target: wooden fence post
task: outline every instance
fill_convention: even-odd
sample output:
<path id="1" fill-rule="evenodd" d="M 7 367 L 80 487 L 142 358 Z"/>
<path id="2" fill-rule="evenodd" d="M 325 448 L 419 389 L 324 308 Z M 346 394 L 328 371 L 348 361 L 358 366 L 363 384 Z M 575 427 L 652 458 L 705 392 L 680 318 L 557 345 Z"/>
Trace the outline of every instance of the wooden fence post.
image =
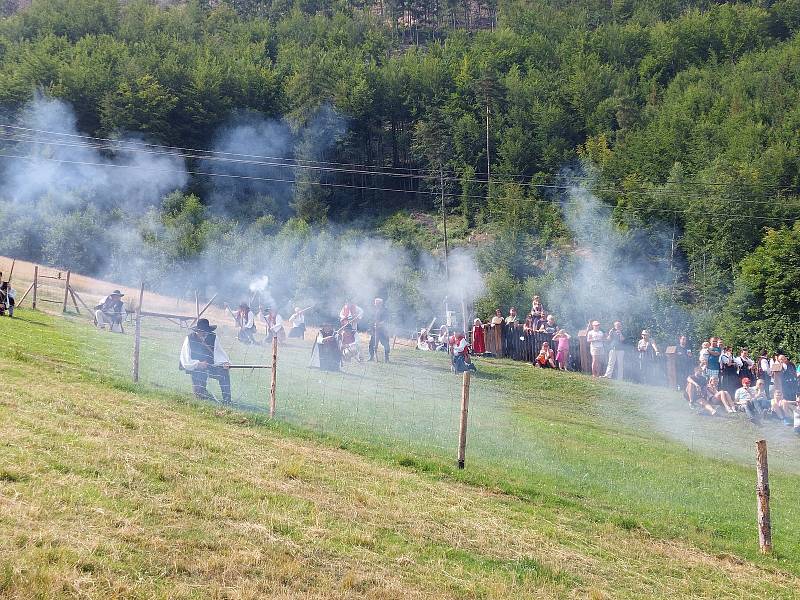
<path id="1" fill-rule="evenodd" d="M 71 271 L 68 270 L 66 274 L 65 284 L 64 289 L 64 294 L 62 306 L 62 313 L 65 313 L 67 309 L 67 303 L 69 298 L 70 284 L 70 279 Z"/>
<path id="2" fill-rule="evenodd" d="M 271 419 L 274 418 L 276 406 L 276 386 L 277 364 L 278 340 L 277 336 L 273 335 L 272 348 L 271 382 L 270 389 L 270 396 L 269 415 Z"/>
<path id="3" fill-rule="evenodd" d="M 668 385 L 672 389 L 676 389 L 680 384 L 678 374 L 677 361 L 676 346 L 668 346 L 665 351 L 666 361 L 666 372 Z"/>
<path id="4" fill-rule="evenodd" d="M 464 469 L 465 465 L 465 456 L 467 432 L 467 424 L 470 384 L 470 371 L 465 371 L 463 375 L 461 406 L 458 452 L 458 469 Z"/>
<path id="5" fill-rule="evenodd" d="M 580 370 L 585 373 L 591 373 L 591 357 L 589 345 L 587 340 L 588 330 L 580 330 L 578 333 L 579 348 L 580 366 Z"/>
<path id="6" fill-rule="evenodd" d="M 772 550 L 770 513 L 769 504 L 770 495 L 768 475 L 767 446 L 765 440 L 760 440 L 756 442 L 757 474 L 757 509 L 759 533 L 759 543 L 761 554 L 769 554 Z"/>
<path id="7" fill-rule="evenodd" d="M 144 287 L 144 282 L 142 282 L 140 289 L 139 299 L 136 311 L 135 319 L 134 342 L 133 367 L 133 382 L 138 384 L 139 380 L 140 360 L 141 322 Z"/>
<path id="8" fill-rule="evenodd" d="M 33 292 L 32 301 L 32 306 L 33 310 L 36 310 L 37 301 L 38 281 L 38 265 L 35 265 L 34 268 Z"/>

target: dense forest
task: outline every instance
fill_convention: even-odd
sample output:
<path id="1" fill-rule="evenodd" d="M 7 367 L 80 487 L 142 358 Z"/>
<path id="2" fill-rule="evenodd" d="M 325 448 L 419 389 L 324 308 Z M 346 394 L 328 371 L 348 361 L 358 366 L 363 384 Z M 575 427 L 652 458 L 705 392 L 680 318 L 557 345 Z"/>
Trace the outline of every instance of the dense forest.
<path id="1" fill-rule="evenodd" d="M 74 128 L 105 157 L 121 151 L 113 142 L 125 136 L 181 150 L 188 176 L 179 191 L 168 190 L 131 225 L 126 214 L 98 206 L 97 192 L 88 193 L 55 219 L 15 212 L 8 159 L 0 213 L 7 224 L 0 235 L 0 251 L 99 273 L 127 260 L 111 239 L 100 255 L 79 240 L 102 238 L 112 220 L 138 230 L 163 272 L 202 253 L 213 243 L 226 243 L 225 256 L 237 256 L 255 236 L 296 273 L 296 259 L 341 252 L 342 241 L 366 232 L 406 248 L 412 257 L 443 255 L 442 204 L 447 215 L 450 245 L 473 253 L 487 284 L 477 308 L 528 304 L 536 292 L 575 325 L 588 315 L 569 301 L 578 287 L 603 296 L 602 288 L 586 288 L 579 278 L 603 279 L 637 300 L 629 320 L 667 334 L 684 327 L 701 336 L 716 329 L 735 342 L 800 349 L 800 334 L 792 322 L 800 307 L 800 230 L 793 225 L 800 210 L 800 1 L 725 3 L 689 0 L 566 0 L 443 1 L 273 0 L 196 1 L 165 7 L 144 1 L 42 0 L 24 8 L 5 0 L 0 28 L 0 102 L 3 124 L 18 125 L 34 98 L 59 99 L 74 112 Z M 2 128 L 2 153 L 15 156 L 40 151 L 55 130 Z M 257 134 L 246 152 L 225 143 L 225 133 L 245 123 Z M 583 274 L 576 261 L 600 248 L 606 256 Z M 613 244 L 586 234 L 600 219 Z M 588 194 L 593 204 L 587 216 L 569 213 Z M 600 316 L 609 318 L 621 309 L 598 299 Z M 225 148 L 243 159 L 219 161 L 212 148 Z M 631 277 L 623 276 L 627 264 L 639 265 Z M 321 251 L 321 238 L 334 244 Z"/>

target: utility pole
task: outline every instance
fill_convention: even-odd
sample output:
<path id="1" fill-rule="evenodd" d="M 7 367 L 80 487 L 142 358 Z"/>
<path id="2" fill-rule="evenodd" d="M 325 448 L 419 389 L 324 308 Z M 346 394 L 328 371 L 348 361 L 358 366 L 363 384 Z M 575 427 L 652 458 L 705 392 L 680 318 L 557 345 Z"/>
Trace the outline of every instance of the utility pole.
<path id="1" fill-rule="evenodd" d="M 490 147 L 489 143 L 490 135 L 490 118 L 489 97 L 487 92 L 486 99 L 486 152 L 487 174 L 487 194 L 490 181 Z"/>
<path id="2" fill-rule="evenodd" d="M 448 244 L 447 225 L 445 199 L 444 187 L 443 164 L 440 157 L 440 176 L 441 198 L 442 217 L 443 221 L 444 247 L 444 261 L 446 281 L 446 289 L 449 289 L 449 275 L 448 252 Z M 445 324 L 449 316 L 448 298 L 446 294 L 444 303 L 445 305 Z"/>

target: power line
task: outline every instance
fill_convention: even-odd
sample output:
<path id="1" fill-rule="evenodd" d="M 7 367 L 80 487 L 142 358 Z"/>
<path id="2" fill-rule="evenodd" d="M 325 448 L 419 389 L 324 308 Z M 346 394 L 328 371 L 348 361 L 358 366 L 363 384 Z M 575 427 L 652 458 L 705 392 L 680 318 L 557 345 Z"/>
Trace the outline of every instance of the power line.
<path id="1" fill-rule="evenodd" d="M 145 171 L 161 172 L 251 180 L 291 183 L 297 183 L 297 180 L 220 173 L 188 170 L 181 170 L 144 167 L 137 165 L 125 165 L 110 163 L 101 163 L 44 157 L 35 157 L 0 153 L 0 158 L 23 160 L 31 162 L 42 160 L 59 163 L 112 168 L 121 168 Z M 331 183 L 315 182 L 303 182 L 309 184 L 330 187 L 412 193 L 420 193 L 439 196 L 439 192 L 418 191 L 370 187 Z M 785 222 L 795 221 L 800 217 L 770 217 L 728 212 L 721 215 L 730 220 L 752 220 Z M 691 207 L 682 209 L 631 207 L 625 207 L 625 211 L 638 213 L 677 214 L 688 214 L 698 209 Z M 552 205 L 557 204 L 549 200 L 530 198 L 506 198 L 522 202 Z M 581 206 L 580 202 L 573 200 L 558 203 L 563 206 Z M 613 206 L 598 204 L 601 209 L 613 210 Z"/>
<path id="2" fill-rule="evenodd" d="M 171 152 L 153 151 L 126 147 L 125 152 L 137 152 L 153 155 L 216 161 L 221 162 L 230 162 L 252 166 L 260 166 L 295 169 L 311 169 L 325 172 L 330 171 L 338 173 L 384 175 L 385 173 L 280 163 L 240 159 L 236 159 Z M 691 193 L 678 190 L 657 189 L 638 191 L 607 187 L 593 187 L 592 191 L 598 193 L 612 193 L 624 196 L 637 196 L 650 197 L 655 196 L 682 199 L 691 197 Z M 22 143 L 101 150 L 110 149 L 103 145 L 84 142 L 69 142 L 50 140 L 27 139 L 22 137 L 10 137 L 0 135 L 0 140 Z M 440 195 L 440 192 L 416 189 L 404 189 L 316 182 L 305 183 L 334 187 L 400 193 L 409 193 L 427 195 Z M 568 183 L 558 184 L 541 184 L 527 183 L 526 186 L 539 189 L 564 191 L 579 186 L 576 182 L 595 181 L 588 178 L 566 179 Z M 193 171 L 185 171 L 186 173 L 277 182 L 296 183 L 296 179 L 287 179 Z M 483 200 L 488 200 L 489 196 L 445 192 L 444 196 Z M 753 204 L 772 204 L 774 199 L 737 199 L 738 202 Z M 416 175 L 390 174 L 391 177 L 423 178 Z M 16 155 L 7 155 L 11 157 L 23 158 Z M 458 180 L 462 181 L 479 181 L 477 180 Z"/>
<path id="3" fill-rule="evenodd" d="M 441 175 L 439 169 L 429 169 L 390 167 L 383 167 L 353 163 L 346 163 L 239 153 L 154 144 L 132 140 L 119 140 L 4 124 L 0 124 L 3 128 L 92 141 L 122 146 L 124 150 L 143 152 L 136 146 L 160 149 L 156 154 L 162 153 L 183 157 L 210 160 L 225 160 L 253 164 L 260 164 L 260 159 L 264 161 L 283 161 L 278 163 L 263 162 L 264 165 L 291 168 L 306 168 L 356 174 L 418 179 L 438 179 Z M 725 187 L 737 184 L 789 193 L 795 192 L 795 189 L 767 183 L 715 182 L 692 180 L 666 180 L 655 185 L 672 185 L 696 187 Z M 489 178 L 488 183 L 507 183 L 541 189 L 565 189 L 565 186 L 519 181 L 507 181 Z M 487 179 L 465 178 L 459 177 L 455 171 L 445 170 L 453 177 L 443 177 L 447 181 L 487 184 Z M 654 191 L 636 192 L 615 188 L 595 188 L 596 190 L 622 194 L 648 194 Z M 572 176 L 563 179 L 590 184 L 596 182 L 597 178 L 586 176 Z M 386 169 L 409 171 L 425 174 L 419 175 L 411 173 L 387 172 Z M 660 190 L 662 194 L 668 193 L 681 194 L 680 190 Z M 521 174 L 511 174 L 507 177 L 526 178 Z M 240 159 L 222 159 L 214 155 L 225 157 L 243 157 Z M 51 143 L 55 145 L 57 142 L 38 141 L 38 143 Z M 322 165 L 335 165 L 328 168 Z M 95 146 L 102 149 L 106 146 Z"/>

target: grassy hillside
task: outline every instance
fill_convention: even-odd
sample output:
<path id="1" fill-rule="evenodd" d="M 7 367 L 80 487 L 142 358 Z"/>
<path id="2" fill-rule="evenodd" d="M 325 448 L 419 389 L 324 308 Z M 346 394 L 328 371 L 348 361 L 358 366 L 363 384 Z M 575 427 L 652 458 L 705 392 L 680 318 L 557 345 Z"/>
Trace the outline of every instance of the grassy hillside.
<path id="1" fill-rule="evenodd" d="M 79 323 L 21 310 L 19 320 L 0 319 L 0 428 L 0 596 L 252 597 L 499 598 L 534 597 L 795 597 L 800 575 L 798 444 L 775 426 L 752 432 L 742 424 L 687 415 L 672 394 L 630 386 L 617 389 L 576 376 L 536 371 L 525 365 L 484 361 L 474 383 L 467 471 L 452 468 L 455 431 L 449 423 L 456 386 L 440 357 L 398 353 L 396 366 L 366 365 L 357 395 L 343 393 L 358 378 L 352 373 L 320 378 L 299 366 L 308 348 L 282 348 L 281 383 L 305 373 L 306 387 L 279 395 L 280 422 L 268 424 L 262 416 L 193 403 L 177 392 L 187 381 L 170 375 L 165 363 L 139 387 L 123 380 L 130 337 L 101 335 Z M 776 556 L 756 555 L 752 438 L 767 435 L 772 457 Z M 150 334 L 151 358 L 158 348 L 174 363 L 174 344 L 161 342 Z M 238 400 L 248 400 L 248 385 L 264 388 L 241 376 Z M 392 385 L 386 399 L 374 392 Z M 426 426 L 406 430 L 413 420 Z M 430 416 L 436 398 L 439 416 Z"/>

